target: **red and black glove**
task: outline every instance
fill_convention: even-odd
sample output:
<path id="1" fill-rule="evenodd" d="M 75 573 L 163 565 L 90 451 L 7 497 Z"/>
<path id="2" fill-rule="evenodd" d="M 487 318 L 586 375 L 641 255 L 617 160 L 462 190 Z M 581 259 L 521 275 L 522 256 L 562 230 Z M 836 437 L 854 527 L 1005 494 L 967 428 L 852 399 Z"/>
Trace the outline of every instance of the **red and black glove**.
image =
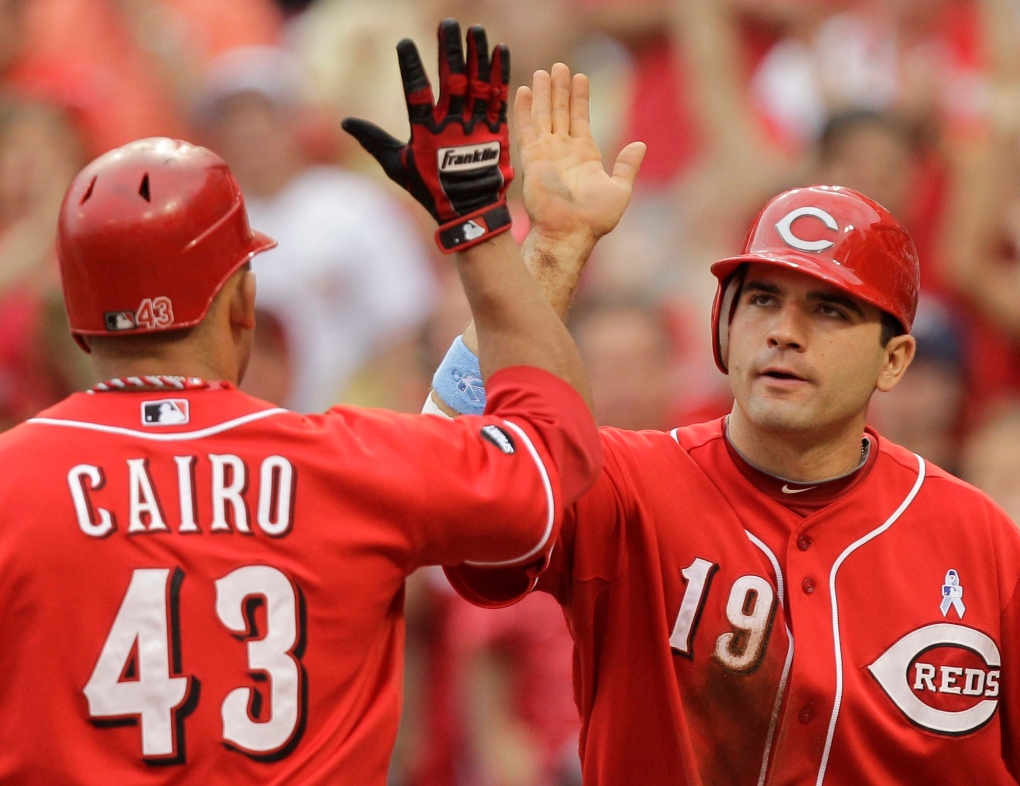
<path id="1" fill-rule="evenodd" d="M 390 178 L 404 188 L 431 213 L 440 225 L 436 233 L 437 245 L 446 253 L 466 249 L 510 228 L 512 220 L 504 197 L 514 175 L 510 162 L 507 108 L 509 73 L 509 52 L 505 44 L 494 47 L 490 61 L 485 30 L 476 24 L 468 30 L 466 63 L 458 22 L 447 18 L 439 26 L 439 100 L 437 104 L 416 47 L 409 38 L 396 45 L 411 130 L 411 140 L 404 144 L 371 122 L 347 117 L 342 125 L 380 164 Z"/>

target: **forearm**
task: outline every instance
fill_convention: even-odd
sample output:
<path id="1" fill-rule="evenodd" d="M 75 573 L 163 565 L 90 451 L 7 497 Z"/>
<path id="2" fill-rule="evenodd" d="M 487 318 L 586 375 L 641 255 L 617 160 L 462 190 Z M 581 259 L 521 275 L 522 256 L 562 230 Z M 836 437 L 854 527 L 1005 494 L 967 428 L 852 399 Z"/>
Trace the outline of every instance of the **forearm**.
<path id="1" fill-rule="evenodd" d="M 525 263 L 543 295 L 559 319 L 564 320 L 580 280 L 581 272 L 597 240 L 589 233 L 579 233 L 572 236 L 553 239 L 533 230 L 527 237 L 522 248 Z M 465 346 L 476 355 L 480 352 L 475 322 L 471 321 L 461 336 Z M 430 395 L 432 403 L 448 416 L 454 417 L 460 414 L 434 391 Z M 590 396 L 585 392 L 585 397 L 591 406 Z"/>
<path id="2" fill-rule="evenodd" d="M 534 230 L 526 237 L 521 250 L 525 264 L 551 307 L 561 320 L 565 320 L 574 295 L 578 287 L 583 268 L 597 241 L 591 234 L 579 233 L 568 237 L 552 238 Z M 463 339 L 468 348 L 477 354 L 478 344 L 473 321 L 464 332 Z"/>
<path id="3" fill-rule="evenodd" d="M 593 235 L 580 233 L 568 236 L 553 238 L 534 230 L 525 239 L 522 250 L 525 262 L 547 300 L 560 319 L 565 320 L 571 303 L 579 285 L 584 266 L 592 252 L 597 240 Z"/>
<path id="4" fill-rule="evenodd" d="M 478 354 L 483 380 L 499 369 L 519 365 L 535 366 L 562 378 L 578 390 L 591 408 L 592 402 L 590 389 L 579 353 L 562 321 L 522 262 L 519 250 L 507 232 L 457 255 L 457 266 L 474 320 L 464 337 L 467 347 Z"/>

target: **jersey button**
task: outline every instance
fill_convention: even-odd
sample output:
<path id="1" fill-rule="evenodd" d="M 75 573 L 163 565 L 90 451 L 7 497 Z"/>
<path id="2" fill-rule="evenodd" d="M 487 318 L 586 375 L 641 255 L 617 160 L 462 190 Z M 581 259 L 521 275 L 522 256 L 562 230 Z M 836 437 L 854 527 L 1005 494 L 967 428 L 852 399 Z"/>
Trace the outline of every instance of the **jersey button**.
<path id="1" fill-rule="evenodd" d="M 809 577 L 802 580 L 802 588 L 805 593 L 810 594 L 814 592 L 815 588 L 815 581 Z"/>
<path id="2" fill-rule="evenodd" d="M 803 551 L 807 551 L 812 544 L 812 539 L 805 535 L 803 535 L 798 538 L 797 542 L 797 546 L 799 550 Z"/>
<path id="3" fill-rule="evenodd" d="M 798 717 L 801 722 L 806 724 L 812 721 L 815 715 L 813 708 L 809 706 L 804 706 L 800 711 Z"/>

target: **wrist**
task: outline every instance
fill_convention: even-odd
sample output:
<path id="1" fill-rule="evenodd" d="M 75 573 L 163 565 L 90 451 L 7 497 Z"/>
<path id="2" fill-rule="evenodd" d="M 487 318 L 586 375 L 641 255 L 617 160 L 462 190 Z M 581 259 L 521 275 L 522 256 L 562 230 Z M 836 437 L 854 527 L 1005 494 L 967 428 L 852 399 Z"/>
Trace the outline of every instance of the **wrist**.
<path id="1" fill-rule="evenodd" d="M 457 337 L 454 341 L 433 377 L 433 390 L 438 399 L 440 408 L 454 413 L 478 415 L 483 413 L 486 401 L 486 395 L 478 356 L 465 345 L 461 337 Z"/>
<path id="2" fill-rule="evenodd" d="M 435 234 L 437 244 L 441 251 L 448 254 L 457 251 L 463 251 L 471 248 L 509 230 L 512 224 L 512 219 L 504 197 L 499 201 L 440 225 Z"/>
<path id="3" fill-rule="evenodd" d="M 524 244 L 526 248 L 550 257 L 554 259 L 587 259 L 596 245 L 598 239 L 589 229 L 578 229 L 562 231 L 553 231 L 533 224 L 525 239 Z"/>
<path id="4" fill-rule="evenodd" d="M 561 319 L 565 317 L 579 284 L 584 267 L 595 245 L 596 239 L 589 233 L 578 232 L 554 236 L 533 229 L 526 238 L 522 250 L 523 256 L 527 266 L 554 310 Z"/>

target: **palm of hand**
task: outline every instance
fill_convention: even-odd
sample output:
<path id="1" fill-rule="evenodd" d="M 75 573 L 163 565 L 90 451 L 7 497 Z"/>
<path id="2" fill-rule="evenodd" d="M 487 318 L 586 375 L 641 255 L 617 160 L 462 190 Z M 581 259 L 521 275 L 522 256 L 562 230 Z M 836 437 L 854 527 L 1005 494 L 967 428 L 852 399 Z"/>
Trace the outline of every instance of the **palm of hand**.
<path id="1" fill-rule="evenodd" d="M 523 171 L 523 191 L 525 206 L 534 228 L 549 236 L 583 233 L 595 240 L 612 230 L 620 219 L 631 198 L 631 185 L 610 176 L 605 169 L 597 147 L 591 138 L 579 138 L 557 133 L 549 133 L 523 147 L 520 151 Z"/>

